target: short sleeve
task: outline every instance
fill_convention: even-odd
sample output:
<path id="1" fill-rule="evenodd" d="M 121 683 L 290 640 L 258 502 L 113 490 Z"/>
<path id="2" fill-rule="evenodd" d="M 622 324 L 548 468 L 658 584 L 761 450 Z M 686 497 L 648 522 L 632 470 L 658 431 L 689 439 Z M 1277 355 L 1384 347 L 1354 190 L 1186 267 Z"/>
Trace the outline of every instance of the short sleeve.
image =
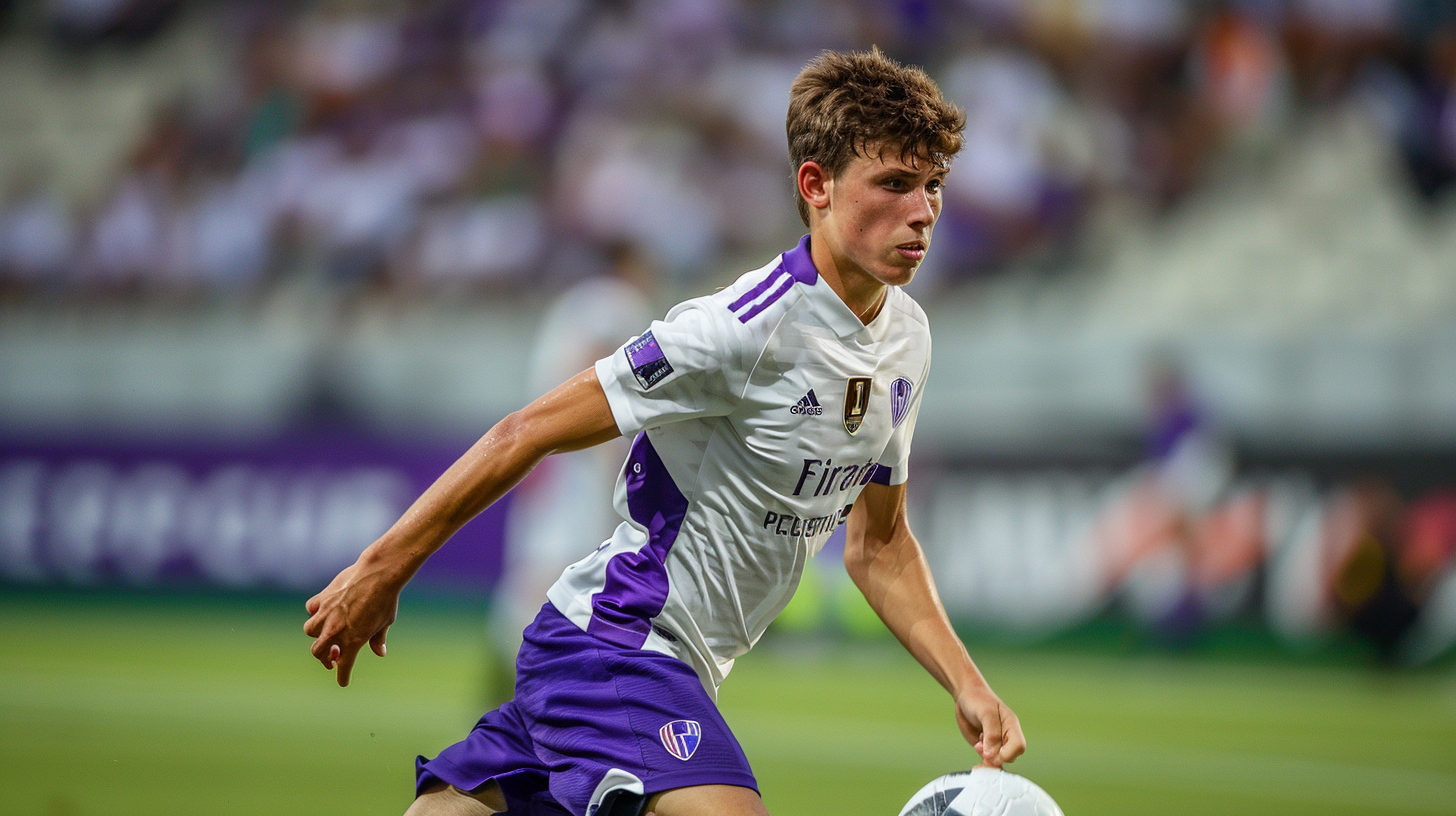
<path id="1" fill-rule="evenodd" d="M 714 311 L 690 301 L 672 310 L 664 321 L 653 321 L 648 329 L 596 363 L 595 369 L 620 432 L 628 436 L 653 427 L 697 417 L 727 415 L 738 405 L 746 378 L 741 361 L 743 357 L 741 339 L 727 320 L 716 319 Z"/>
<path id="2" fill-rule="evenodd" d="M 917 383 L 906 377 L 897 377 L 889 385 L 889 397 L 893 427 L 890 440 L 880 459 L 871 481 L 891 486 L 903 484 L 908 480 L 908 464 L 912 441 L 922 394 L 929 369 L 929 357 Z"/>

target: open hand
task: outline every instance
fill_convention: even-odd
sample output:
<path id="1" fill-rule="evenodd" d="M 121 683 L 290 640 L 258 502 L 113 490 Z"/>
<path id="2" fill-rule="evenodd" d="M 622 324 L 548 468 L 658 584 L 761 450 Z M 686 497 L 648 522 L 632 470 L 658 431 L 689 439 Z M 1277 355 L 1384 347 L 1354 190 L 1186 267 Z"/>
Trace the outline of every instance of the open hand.
<path id="1" fill-rule="evenodd" d="M 387 630 L 397 617 L 399 590 L 378 571 L 367 568 L 360 561 L 340 572 L 324 590 L 306 601 L 306 610 L 310 616 L 304 627 L 304 634 L 315 638 L 310 650 L 326 669 L 337 670 L 337 681 L 340 687 L 348 685 L 354 662 L 360 650 L 367 641 L 375 655 L 382 657 L 386 654 L 385 641 Z"/>
<path id="2" fill-rule="evenodd" d="M 964 737 L 980 755 L 985 766 L 998 769 L 1005 763 L 1012 762 L 1025 751 L 1026 742 L 1017 717 L 990 689 L 984 687 L 958 695 L 956 715 L 957 723 Z"/>

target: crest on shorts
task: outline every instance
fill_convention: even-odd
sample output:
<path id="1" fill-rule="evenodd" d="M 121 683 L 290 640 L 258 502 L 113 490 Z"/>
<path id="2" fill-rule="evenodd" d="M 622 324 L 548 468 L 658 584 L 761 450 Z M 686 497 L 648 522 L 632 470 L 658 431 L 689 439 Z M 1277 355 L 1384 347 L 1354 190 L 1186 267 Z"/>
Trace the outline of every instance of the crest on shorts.
<path id="1" fill-rule="evenodd" d="M 691 720 L 674 720 L 662 726 L 658 733 L 662 743 L 668 752 L 678 759 L 685 761 L 691 758 L 700 743 L 701 729 L 699 722 Z"/>
<path id="2" fill-rule="evenodd" d="M 852 435 L 856 433 L 860 427 L 867 412 L 871 387 L 871 377 L 852 377 L 848 379 L 844 407 L 844 425 L 847 431 Z"/>
<path id="3" fill-rule="evenodd" d="M 903 376 L 892 381 L 890 392 L 892 427 L 898 427 L 905 417 L 907 412 L 913 387 L 912 383 Z"/>

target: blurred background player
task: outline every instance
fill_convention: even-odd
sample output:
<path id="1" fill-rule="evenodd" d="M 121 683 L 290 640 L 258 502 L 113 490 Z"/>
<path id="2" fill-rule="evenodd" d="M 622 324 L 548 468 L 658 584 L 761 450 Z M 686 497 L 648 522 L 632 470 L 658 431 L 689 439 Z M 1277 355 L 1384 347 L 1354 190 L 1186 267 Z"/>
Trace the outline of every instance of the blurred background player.
<path id="1" fill-rule="evenodd" d="M 1104 540 L 1109 586 L 1116 588 L 1131 615 L 1143 626 L 1171 644 L 1186 644 L 1213 621 L 1226 619 L 1242 609 L 1252 592 L 1255 571 L 1264 553 L 1264 512 L 1262 494 L 1253 490 L 1235 490 L 1236 463 L 1234 453 L 1194 394 L 1181 364 L 1166 352 L 1152 358 L 1148 366 L 1148 427 L 1145 440 L 1147 460 L 1134 476 L 1128 493 L 1108 507 Z"/>
<path id="2" fill-rule="evenodd" d="M 489 632 L 493 654 L 488 695 L 495 706 L 511 697 L 514 660 L 521 643 L 521 633 L 536 616 L 550 586 L 559 578 L 563 570 L 586 553 L 594 541 L 620 521 L 613 507 L 613 488 L 630 443 L 621 437 L 586 450 L 561 453 L 543 460 L 513 492 L 506 525 L 502 573 L 491 601 Z M 530 360 L 529 392 L 543 394 L 607 355 L 646 326 L 652 315 L 651 293 L 655 276 L 648 259 L 628 241 L 608 245 L 603 253 L 604 269 L 567 288 L 547 309 L 535 339 Z"/>

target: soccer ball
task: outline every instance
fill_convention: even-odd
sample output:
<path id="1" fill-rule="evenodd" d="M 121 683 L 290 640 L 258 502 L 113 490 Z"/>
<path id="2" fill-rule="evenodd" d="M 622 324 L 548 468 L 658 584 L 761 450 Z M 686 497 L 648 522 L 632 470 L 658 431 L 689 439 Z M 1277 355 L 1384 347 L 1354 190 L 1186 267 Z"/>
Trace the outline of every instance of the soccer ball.
<path id="1" fill-rule="evenodd" d="M 1024 777 L 1004 771 L 988 768 L 976 768 L 970 771 L 948 774 L 933 780 L 914 795 L 898 816 L 1064 816 L 1062 810 L 1044 790 Z"/>

